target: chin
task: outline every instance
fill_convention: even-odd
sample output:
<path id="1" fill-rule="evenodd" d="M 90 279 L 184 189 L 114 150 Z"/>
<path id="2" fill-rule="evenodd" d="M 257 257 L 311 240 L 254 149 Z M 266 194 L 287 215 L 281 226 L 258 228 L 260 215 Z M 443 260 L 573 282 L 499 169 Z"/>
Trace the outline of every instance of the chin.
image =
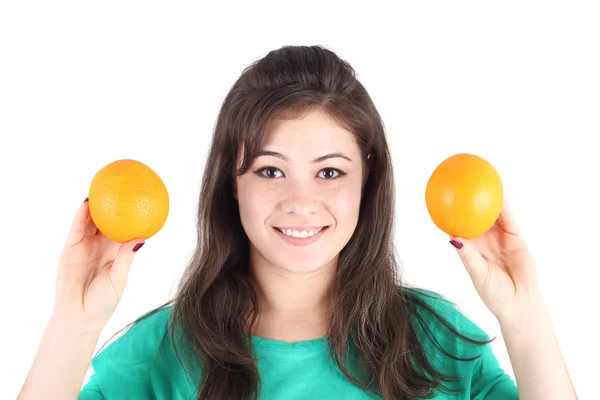
<path id="1" fill-rule="evenodd" d="M 289 273 L 298 273 L 300 274 L 311 273 L 324 270 L 333 264 L 333 260 L 328 260 L 321 258 L 317 258 L 310 254 L 289 254 L 288 256 L 277 260 L 273 263 L 278 269 L 283 270 Z"/>
<path id="2" fill-rule="evenodd" d="M 323 265 L 312 264 L 306 263 L 292 263 L 294 264 L 286 263 L 288 264 L 279 267 L 287 272 L 292 273 L 309 273 L 324 269 Z"/>

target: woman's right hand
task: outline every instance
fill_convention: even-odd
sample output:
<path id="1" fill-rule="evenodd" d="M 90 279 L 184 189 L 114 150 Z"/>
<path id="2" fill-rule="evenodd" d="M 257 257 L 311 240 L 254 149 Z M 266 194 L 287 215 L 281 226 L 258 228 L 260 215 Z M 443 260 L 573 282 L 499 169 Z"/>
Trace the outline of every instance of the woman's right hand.
<path id="1" fill-rule="evenodd" d="M 127 280 L 128 272 L 137 250 L 144 244 L 144 240 L 135 240 L 122 244 L 115 242 L 108 238 L 99 231 L 90 216 L 89 203 L 86 198 L 76 214 L 60 258 L 56 283 L 55 304 L 53 316 L 87 330 L 101 330 L 113 314 L 123 293 Z"/>

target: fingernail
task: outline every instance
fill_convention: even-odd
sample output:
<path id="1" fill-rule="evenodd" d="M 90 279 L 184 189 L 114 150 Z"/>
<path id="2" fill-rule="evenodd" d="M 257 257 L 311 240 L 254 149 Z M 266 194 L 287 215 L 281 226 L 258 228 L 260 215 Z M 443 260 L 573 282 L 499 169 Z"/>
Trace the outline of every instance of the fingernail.
<path id="1" fill-rule="evenodd" d="M 451 239 L 450 242 L 455 248 L 460 249 L 463 247 L 463 243 L 455 239 Z"/>
<path id="2" fill-rule="evenodd" d="M 85 197 L 87 198 L 84 200 L 84 203 L 90 200 L 88 199 L 90 198 Z"/>
<path id="3" fill-rule="evenodd" d="M 135 245 L 132 251 L 135 252 L 137 252 L 144 244 L 144 242 L 140 243 L 139 243 Z"/>

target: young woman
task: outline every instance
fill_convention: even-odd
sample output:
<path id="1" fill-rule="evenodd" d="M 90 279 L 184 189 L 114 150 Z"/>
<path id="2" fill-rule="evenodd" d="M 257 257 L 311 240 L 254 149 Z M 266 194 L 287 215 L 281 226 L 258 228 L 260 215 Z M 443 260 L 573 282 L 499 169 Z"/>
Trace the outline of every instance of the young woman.
<path id="1" fill-rule="evenodd" d="M 431 291 L 410 287 L 397 276 L 393 237 L 394 193 L 392 167 L 382 121 L 369 95 L 356 78 L 350 65 L 323 47 L 288 46 L 273 51 L 244 71 L 227 96 L 219 115 L 204 175 L 198 211 L 198 245 L 174 300 L 138 319 L 128 331 L 92 359 L 99 335 L 115 309 L 125 286 L 130 265 L 143 240 L 118 245 L 100 234 L 89 217 L 87 201 L 78 210 L 59 263 L 55 306 L 33 365 L 21 393 L 20 399 L 347 399 L 572 399 L 577 398 L 556 342 L 550 318 L 539 291 L 533 260 L 507 206 L 493 228 L 481 237 L 470 241 L 450 238 L 483 301 L 499 321 L 515 374 L 516 383 L 502 370 L 492 352 L 487 335 L 446 300 Z M 91 359 L 94 372 L 90 382 L 79 392 Z"/>

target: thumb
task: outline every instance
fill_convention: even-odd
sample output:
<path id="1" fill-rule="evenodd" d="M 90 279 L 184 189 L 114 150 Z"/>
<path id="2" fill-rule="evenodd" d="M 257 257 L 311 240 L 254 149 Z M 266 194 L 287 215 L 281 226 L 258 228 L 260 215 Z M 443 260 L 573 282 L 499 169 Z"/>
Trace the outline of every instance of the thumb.
<path id="1" fill-rule="evenodd" d="M 141 240 L 135 240 L 125 243 L 120 246 L 114 261 L 108 273 L 110 280 L 114 286 L 117 293 L 122 294 L 126 284 L 130 267 L 135 257 L 137 251 L 144 245 L 145 241 Z"/>
<path id="2" fill-rule="evenodd" d="M 488 264 L 474 246 L 470 244 L 468 240 L 458 237 L 451 237 L 450 242 L 456 249 L 459 256 L 474 284 L 477 286 L 481 285 L 487 278 L 488 272 Z"/>

